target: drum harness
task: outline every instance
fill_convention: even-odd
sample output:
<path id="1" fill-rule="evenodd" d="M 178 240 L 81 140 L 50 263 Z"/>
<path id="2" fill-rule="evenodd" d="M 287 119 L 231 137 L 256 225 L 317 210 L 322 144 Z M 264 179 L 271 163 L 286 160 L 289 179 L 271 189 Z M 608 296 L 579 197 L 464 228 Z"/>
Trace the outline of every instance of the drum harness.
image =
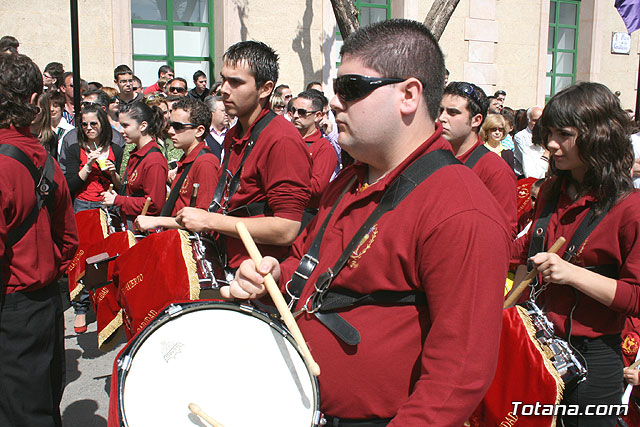
<path id="1" fill-rule="evenodd" d="M 414 189 L 436 171 L 445 166 L 462 164 L 448 150 L 434 150 L 420 157 L 389 185 L 377 206 L 347 245 L 335 265 L 319 276 L 314 286 L 314 291 L 301 309 L 295 315 L 305 312 L 311 313 L 333 333 L 348 345 L 357 345 L 360 341 L 360 333 L 335 311 L 362 305 L 414 305 L 423 306 L 427 304 L 426 295 L 420 291 L 377 291 L 370 294 L 361 294 L 344 289 L 329 289 L 332 282 L 342 269 L 358 245 L 383 214 L 395 208 Z M 355 177 L 349 181 L 322 224 L 308 251 L 302 258 L 290 281 L 285 285 L 290 300 L 289 305 L 292 309 L 300 297 L 307 281 L 319 262 L 320 248 L 323 236 L 329 222 L 337 206 L 355 181 Z"/>
<path id="2" fill-rule="evenodd" d="M 185 166 L 184 170 L 178 178 L 169 195 L 161 211 L 160 216 L 170 216 L 175 206 L 175 204 L 179 196 L 181 188 L 183 184 L 187 177 L 189 171 L 199 157 L 207 153 L 211 153 L 210 149 L 206 146 L 204 146 L 197 155 L 195 159 L 191 162 Z"/>
<path id="3" fill-rule="evenodd" d="M 597 217 L 594 210 L 595 204 L 591 206 L 587 214 L 572 237 L 562 258 L 564 261 L 570 262 L 590 234 L 602 220 L 615 203 L 608 203 Z M 559 201 L 560 191 L 552 196 L 544 207 L 540 216 L 536 222 L 530 244 L 528 255 L 528 259 L 545 250 L 545 241 L 546 231 L 551 217 Z M 617 266 L 613 265 L 599 265 L 597 266 L 589 266 L 584 268 L 605 276 L 616 279 L 618 278 L 618 273 Z M 574 288 L 572 288 L 575 297 L 575 301 L 569 313 L 569 324 L 565 340 L 577 354 L 580 354 L 571 344 L 571 338 L 573 314 L 579 302 L 581 294 Z M 548 283 L 539 284 L 537 277 L 530 285 L 531 289 L 529 303 L 537 307 L 535 302 L 542 292 L 546 290 Z M 533 265 L 531 261 L 528 262 L 528 270 L 533 269 Z M 586 360 L 580 355 L 582 362 L 586 368 Z M 558 185 L 563 184 L 559 181 Z"/>

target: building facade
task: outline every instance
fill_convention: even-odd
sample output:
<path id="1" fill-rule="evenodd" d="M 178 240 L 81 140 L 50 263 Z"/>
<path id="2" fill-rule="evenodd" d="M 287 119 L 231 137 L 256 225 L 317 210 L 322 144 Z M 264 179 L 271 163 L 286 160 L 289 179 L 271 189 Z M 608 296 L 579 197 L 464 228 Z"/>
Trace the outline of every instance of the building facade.
<path id="1" fill-rule="evenodd" d="M 122 63 L 130 65 L 146 86 L 155 82 L 159 65 L 168 63 L 192 85 L 192 75 L 197 70 L 205 71 L 211 84 L 219 74 L 222 54 L 229 45 L 242 40 L 261 40 L 272 46 L 280 56 L 280 83 L 288 83 L 294 92 L 302 91 L 307 82 L 322 81 L 328 95 L 339 64 L 338 53 L 342 39 L 336 25 L 330 0 L 282 0 L 275 2 L 260 0 L 79 0 L 81 75 L 86 80 L 114 87 L 112 69 Z M 623 108 L 635 108 L 639 55 L 638 33 L 628 36 L 622 20 L 613 6 L 613 1 L 579 0 L 461 0 L 440 41 L 452 80 L 465 80 L 478 84 L 489 93 L 501 88 L 507 92 L 507 105 L 517 109 L 542 104 L 549 96 L 576 81 L 596 81 L 606 85 L 614 92 L 619 91 Z M 67 70 L 71 68 L 69 1 L 6 0 L 0 3 L 1 31 L 16 37 L 21 41 L 20 51 L 30 56 L 43 68 L 50 61 L 62 62 Z M 432 5 L 432 0 L 355 0 L 362 25 L 390 18 L 405 18 L 423 21 Z"/>

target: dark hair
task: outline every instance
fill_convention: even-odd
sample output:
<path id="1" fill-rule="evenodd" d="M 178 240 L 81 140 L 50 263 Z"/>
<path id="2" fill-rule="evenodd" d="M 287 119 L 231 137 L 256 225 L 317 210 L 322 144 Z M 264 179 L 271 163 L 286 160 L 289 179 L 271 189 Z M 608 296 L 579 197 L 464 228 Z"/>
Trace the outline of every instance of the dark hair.
<path id="1" fill-rule="evenodd" d="M 8 35 L 6 35 L 1 38 L 0 39 L 0 52 L 7 50 L 16 51 L 13 53 L 17 53 L 17 50 L 19 46 L 19 42 L 15 37 Z"/>
<path id="2" fill-rule="evenodd" d="M 99 90 L 103 88 L 103 86 L 101 83 L 94 81 L 88 83 L 89 90 Z"/>
<path id="3" fill-rule="evenodd" d="M 208 106 L 203 102 L 198 99 L 188 97 L 184 97 L 174 103 L 172 107 L 172 111 L 179 109 L 189 113 L 189 122 L 197 126 L 204 126 L 205 132 L 200 139 L 204 139 L 209 130 L 211 123 L 211 112 Z"/>
<path id="4" fill-rule="evenodd" d="M 57 137 L 52 128 L 50 102 L 51 98 L 51 94 L 56 92 L 48 92 L 41 95 L 38 101 L 39 113 L 35 118 L 31 125 L 31 130 L 35 137 L 36 136 L 40 143 L 48 152 L 53 153 L 57 151 L 57 145 L 54 147 L 50 145 L 57 144 Z"/>
<path id="5" fill-rule="evenodd" d="M 506 96 L 506 92 L 503 90 L 498 90 L 495 92 L 493 97 L 497 98 L 499 95 L 503 95 Z"/>
<path id="6" fill-rule="evenodd" d="M 466 82 L 450 82 L 444 90 L 444 95 L 454 95 L 462 97 L 467 100 L 467 110 L 470 112 L 471 118 L 481 113 L 482 117 L 482 123 L 486 117 L 489 105 L 489 100 L 483 90 L 476 85 Z M 477 130 L 479 130 L 482 124 L 481 123 Z"/>
<path id="7" fill-rule="evenodd" d="M 222 84 L 221 82 L 217 81 L 212 85 L 210 89 L 209 94 L 214 96 L 218 96 L 218 92 Z"/>
<path id="8" fill-rule="evenodd" d="M 559 128 L 572 127 L 577 129 L 576 145 L 580 159 L 584 162 L 586 169 L 582 186 L 585 192 L 593 194 L 597 200 L 595 207 L 597 214 L 609 203 L 613 203 L 632 192 L 634 188 L 630 172 L 634 161 L 634 155 L 629 136 L 630 119 L 620 106 L 618 98 L 605 86 L 598 83 L 582 82 L 562 90 L 551 98 L 545 108 L 539 121 L 542 139 L 545 145 L 548 143 L 551 128 Z M 550 162 L 551 175 L 572 179 L 570 171 L 558 170 L 552 157 Z M 558 179 L 552 188 L 551 192 L 559 192 L 562 179 Z"/>
<path id="9" fill-rule="evenodd" d="M 323 95 L 319 91 L 315 90 L 307 90 L 298 94 L 296 98 L 302 98 L 310 100 L 313 110 L 318 111 L 322 111 L 325 105 L 322 99 Z"/>
<path id="10" fill-rule="evenodd" d="M 168 65 L 162 65 L 158 70 L 158 78 L 160 78 L 162 73 L 163 74 L 168 72 L 172 72 L 173 74 L 174 70 Z"/>
<path id="11" fill-rule="evenodd" d="M 278 96 L 282 96 L 282 92 L 284 88 L 289 89 L 291 88 L 287 85 L 285 84 L 281 84 L 276 87 L 275 88 L 273 93 Z"/>
<path id="12" fill-rule="evenodd" d="M 186 80 L 184 78 L 180 77 L 175 77 L 167 82 L 165 86 L 165 88 L 169 88 L 174 81 L 179 81 L 183 83 L 184 83 L 185 88 L 188 88 L 188 84 Z"/>
<path id="13" fill-rule="evenodd" d="M 318 81 L 311 81 L 313 82 L 309 82 L 306 86 L 305 91 L 311 90 L 314 87 L 312 86 L 318 85 L 322 87 L 322 83 Z"/>
<path id="14" fill-rule="evenodd" d="M 514 122 L 515 126 L 512 132 L 512 136 L 524 129 L 528 126 L 528 121 L 526 111 L 528 110 L 522 109 L 518 109 L 515 114 L 515 117 Z"/>
<path id="15" fill-rule="evenodd" d="M 101 127 L 100 133 L 98 137 L 97 145 L 100 147 L 110 146 L 112 139 L 112 129 L 106 112 L 98 105 L 89 105 L 82 108 L 80 117 L 85 114 L 90 113 L 94 113 L 96 114 Z M 82 120 L 76 120 L 77 138 L 82 148 L 93 148 L 88 145 L 89 141 L 82 127 Z"/>
<path id="16" fill-rule="evenodd" d="M 122 75 L 129 74 L 133 76 L 133 72 L 130 67 L 125 64 L 121 64 L 114 69 L 114 80 L 118 81 L 118 77 Z"/>
<path id="17" fill-rule="evenodd" d="M 49 101 L 51 105 L 55 105 L 60 107 L 64 109 L 64 107 L 66 103 L 65 97 L 61 92 L 57 91 L 51 91 L 46 93 L 49 95 Z"/>
<path id="18" fill-rule="evenodd" d="M 64 73 L 64 69 L 62 64 L 58 62 L 51 62 L 45 66 L 44 72 L 48 73 L 54 81 L 53 87 L 55 88 L 59 87 L 61 78 Z"/>
<path id="19" fill-rule="evenodd" d="M 120 114 L 126 114 L 129 116 L 139 124 L 146 121 L 148 126 L 147 134 L 157 139 L 162 137 L 163 123 L 164 113 L 162 109 L 157 106 L 150 107 L 142 101 L 137 101 L 130 104 L 120 106 Z"/>
<path id="20" fill-rule="evenodd" d="M 246 63 L 252 74 L 255 80 L 256 88 L 263 86 L 267 82 L 271 80 L 275 86 L 279 76 L 278 56 L 274 50 L 264 43 L 257 41 L 243 41 L 235 44 L 229 47 L 223 56 L 223 62 L 235 66 L 242 62 Z"/>
<path id="21" fill-rule="evenodd" d="M 96 103 L 97 103 L 107 109 L 110 103 L 110 98 L 108 94 L 102 90 L 98 89 L 99 90 L 90 90 L 86 91 L 83 95 L 83 98 L 86 98 L 88 96 L 96 95 Z"/>
<path id="22" fill-rule="evenodd" d="M 193 81 L 195 84 L 200 77 L 205 77 L 206 79 L 206 75 L 203 71 L 199 70 L 193 74 Z"/>
<path id="23" fill-rule="evenodd" d="M 431 119 L 435 120 L 438 116 L 443 90 L 445 69 L 443 54 L 436 40 L 428 28 L 419 22 L 402 19 L 392 19 L 367 26 L 353 33 L 345 40 L 340 52 L 343 62 L 347 56 L 361 61 L 363 65 L 376 71 L 384 77 L 391 78 L 416 78 L 423 84 L 423 96 Z"/>
<path id="24" fill-rule="evenodd" d="M 66 86 L 66 80 L 69 76 L 73 76 L 73 72 L 69 71 L 68 71 L 63 74 L 61 79 L 59 82 L 59 86 Z"/>
<path id="25" fill-rule="evenodd" d="M 487 100 L 488 100 L 490 104 L 491 100 L 496 99 L 497 99 L 497 96 L 489 95 L 491 96 L 487 96 Z"/>
<path id="26" fill-rule="evenodd" d="M 509 107 L 504 107 L 500 113 L 505 119 L 507 122 L 509 127 L 513 130 L 513 129 L 515 125 L 515 116 L 513 110 Z"/>
<path id="27" fill-rule="evenodd" d="M 30 104 L 30 99 L 33 93 L 40 95 L 43 90 L 43 80 L 39 68 L 29 57 L 19 54 L 12 54 L 8 55 L 0 55 L 0 128 L 5 128 L 10 126 L 21 127 L 30 125 L 37 113 L 38 106 Z"/>

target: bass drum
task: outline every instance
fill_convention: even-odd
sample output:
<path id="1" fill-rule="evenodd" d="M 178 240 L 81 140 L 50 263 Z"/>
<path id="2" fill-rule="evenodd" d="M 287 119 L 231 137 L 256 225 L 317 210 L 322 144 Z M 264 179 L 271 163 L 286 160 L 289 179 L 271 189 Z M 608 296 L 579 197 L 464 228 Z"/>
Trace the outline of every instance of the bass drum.
<path id="1" fill-rule="evenodd" d="M 118 357 L 116 364 L 118 383 L 118 410 L 122 425 L 131 427 L 154 426 L 201 426 L 207 424 L 189 412 L 188 405 L 194 402 L 208 415 L 225 426 L 317 426 L 320 420 L 318 384 L 316 378 L 312 375 L 291 335 L 278 321 L 252 307 L 224 302 L 203 301 L 169 305 L 144 329 L 136 336 Z"/>

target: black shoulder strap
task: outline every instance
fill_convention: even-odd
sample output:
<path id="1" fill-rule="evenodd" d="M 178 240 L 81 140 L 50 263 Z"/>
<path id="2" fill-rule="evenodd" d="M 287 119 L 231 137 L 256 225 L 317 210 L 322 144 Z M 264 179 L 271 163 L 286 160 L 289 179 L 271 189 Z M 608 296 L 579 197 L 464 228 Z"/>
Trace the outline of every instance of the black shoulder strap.
<path id="1" fill-rule="evenodd" d="M 193 162 L 189 163 L 185 168 L 178 179 L 176 180 L 166 201 L 161 211 L 160 216 L 170 216 L 174 208 L 182 186 L 187 177 L 189 172 L 191 168 L 195 162 L 195 160 L 204 154 L 211 153 L 208 147 L 204 146 L 200 151 L 196 157 Z"/>
<path id="2" fill-rule="evenodd" d="M 55 167 L 53 158 L 47 152 L 47 157 L 44 168 L 38 169 L 23 151 L 13 145 L 7 144 L 0 144 L 0 154 L 10 157 L 19 162 L 28 170 L 34 182 L 34 187 L 36 198 L 36 202 L 33 208 L 25 220 L 16 227 L 8 232 L 7 239 L 5 246 L 10 247 L 22 239 L 35 222 L 43 205 L 45 205 L 51 216 L 55 202 L 54 197 L 57 186 L 54 180 Z"/>
<path id="3" fill-rule="evenodd" d="M 221 170 L 221 175 L 216 188 L 213 199 L 209 208 L 209 212 L 221 212 L 225 213 L 227 203 L 221 204 L 226 189 L 227 191 L 226 201 L 228 202 L 239 188 L 241 172 L 245 162 L 251 152 L 261 133 L 273 119 L 277 116 L 273 111 L 269 110 L 269 112 L 261 118 L 254 126 L 251 132 L 249 142 L 245 148 L 242 160 L 237 170 L 228 182 L 227 170 L 230 156 L 230 152 L 225 154 L 223 164 Z"/>
<path id="4" fill-rule="evenodd" d="M 476 148 L 469 157 L 464 163 L 468 168 L 472 169 L 481 158 L 486 154 L 490 152 L 490 150 L 486 147 L 483 145 L 481 145 L 477 147 Z"/>
<path id="5" fill-rule="evenodd" d="M 126 194 L 126 190 L 128 182 L 129 174 L 129 168 L 131 163 L 131 159 L 130 157 L 125 170 L 122 185 L 118 194 L 125 196 Z M 137 163 L 132 173 L 136 170 L 146 157 L 148 155 L 154 152 L 158 152 L 162 154 L 162 152 L 156 143 L 148 152 L 143 155 Z"/>

